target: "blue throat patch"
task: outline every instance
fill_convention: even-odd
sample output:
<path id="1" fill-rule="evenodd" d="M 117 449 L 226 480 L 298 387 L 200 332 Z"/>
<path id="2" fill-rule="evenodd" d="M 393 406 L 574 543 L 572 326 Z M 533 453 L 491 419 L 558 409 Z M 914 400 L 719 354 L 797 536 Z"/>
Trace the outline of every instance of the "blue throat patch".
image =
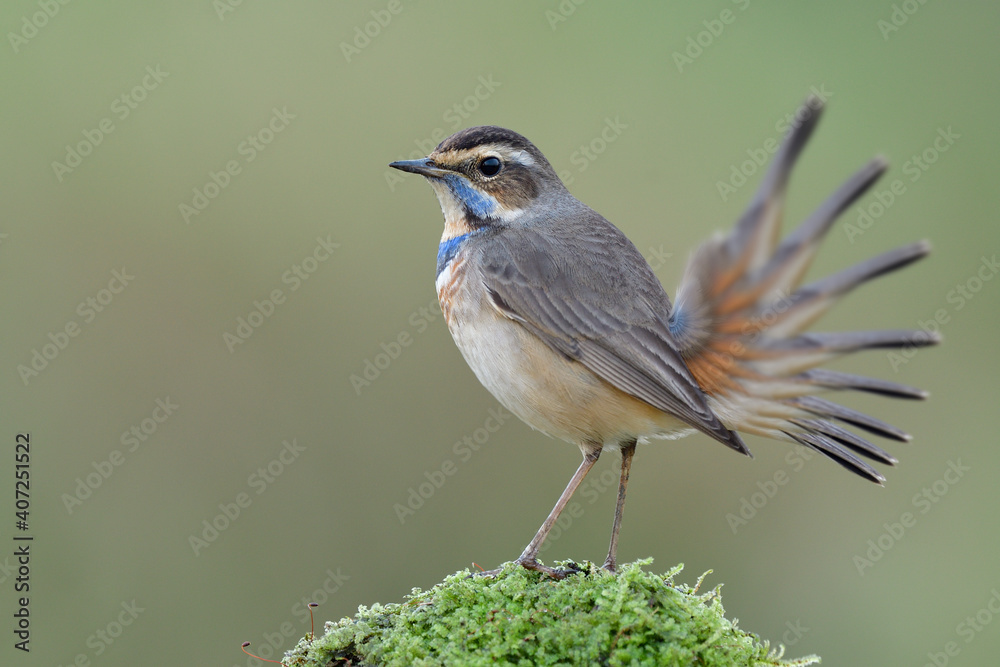
<path id="1" fill-rule="evenodd" d="M 459 251 L 464 242 L 471 236 L 480 230 L 475 230 L 464 234 L 441 242 L 438 249 L 437 260 L 436 276 L 440 274 L 448 265 Z"/>
<path id="2" fill-rule="evenodd" d="M 457 175 L 444 176 L 445 180 L 453 194 L 463 205 L 466 210 L 474 217 L 482 219 L 486 218 L 495 210 L 497 203 L 495 199 L 471 186 L 465 178 Z"/>

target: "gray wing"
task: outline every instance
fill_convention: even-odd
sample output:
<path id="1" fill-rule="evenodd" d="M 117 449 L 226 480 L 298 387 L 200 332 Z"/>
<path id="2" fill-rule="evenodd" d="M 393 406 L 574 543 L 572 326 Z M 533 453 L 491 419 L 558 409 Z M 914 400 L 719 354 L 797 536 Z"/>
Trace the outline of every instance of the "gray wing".
<path id="1" fill-rule="evenodd" d="M 749 451 L 736 433 L 724 427 L 708 406 L 704 395 L 679 353 L 667 326 L 670 310 L 669 299 L 642 255 L 619 230 L 590 209 L 576 211 L 570 224 L 564 218 L 558 226 L 549 226 L 543 235 L 532 229 L 509 228 L 485 241 L 479 256 L 480 277 L 493 304 L 506 316 L 525 327 L 554 350 L 578 362 L 620 390 L 680 419 L 732 448 L 749 456 Z"/>

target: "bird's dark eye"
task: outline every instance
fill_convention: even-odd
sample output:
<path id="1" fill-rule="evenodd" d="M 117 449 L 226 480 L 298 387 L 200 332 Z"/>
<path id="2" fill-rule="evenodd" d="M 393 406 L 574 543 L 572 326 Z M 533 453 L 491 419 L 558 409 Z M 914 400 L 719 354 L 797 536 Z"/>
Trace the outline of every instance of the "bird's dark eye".
<path id="1" fill-rule="evenodd" d="M 479 163 L 478 169 L 484 176 L 491 177 L 496 175 L 500 171 L 502 164 L 501 160 L 499 158 L 491 156 L 486 158 Z"/>

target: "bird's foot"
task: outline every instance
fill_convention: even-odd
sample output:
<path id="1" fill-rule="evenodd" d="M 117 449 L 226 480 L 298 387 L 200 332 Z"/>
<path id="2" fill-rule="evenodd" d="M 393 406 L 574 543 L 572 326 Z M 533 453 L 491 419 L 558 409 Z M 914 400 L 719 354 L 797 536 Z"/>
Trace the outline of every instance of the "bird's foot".
<path id="1" fill-rule="evenodd" d="M 577 574 L 584 571 L 584 570 L 571 563 L 567 569 L 557 569 L 545 566 L 541 564 L 533 558 L 527 559 L 519 559 L 516 562 L 526 569 L 539 572 L 554 579 L 561 580 L 572 574 Z"/>
<path id="2" fill-rule="evenodd" d="M 527 559 L 523 559 L 519 558 L 513 562 L 529 570 L 535 571 L 554 579 L 561 580 L 572 574 L 576 574 L 586 571 L 572 563 L 567 569 L 557 569 L 543 565 L 533 558 Z M 482 570 L 477 572 L 473 572 L 470 576 L 494 578 L 502 572 L 504 568 L 500 567 L 492 570 Z"/>

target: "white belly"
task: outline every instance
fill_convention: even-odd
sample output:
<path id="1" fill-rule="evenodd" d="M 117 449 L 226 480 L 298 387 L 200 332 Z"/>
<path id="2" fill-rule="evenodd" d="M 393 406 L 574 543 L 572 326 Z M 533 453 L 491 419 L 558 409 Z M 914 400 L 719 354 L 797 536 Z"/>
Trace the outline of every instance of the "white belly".
<path id="1" fill-rule="evenodd" d="M 438 293 L 450 332 L 468 364 L 480 381 L 503 406 L 534 428 L 589 449 L 606 446 L 613 448 L 626 439 L 650 437 L 679 437 L 691 432 L 691 428 L 679 420 L 621 391 L 599 378 L 584 366 L 557 353 L 524 327 L 502 315 L 488 302 L 485 289 L 476 281 L 453 279 L 452 269 L 458 269 L 461 261 L 457 258 L 437 278 Z"/>

